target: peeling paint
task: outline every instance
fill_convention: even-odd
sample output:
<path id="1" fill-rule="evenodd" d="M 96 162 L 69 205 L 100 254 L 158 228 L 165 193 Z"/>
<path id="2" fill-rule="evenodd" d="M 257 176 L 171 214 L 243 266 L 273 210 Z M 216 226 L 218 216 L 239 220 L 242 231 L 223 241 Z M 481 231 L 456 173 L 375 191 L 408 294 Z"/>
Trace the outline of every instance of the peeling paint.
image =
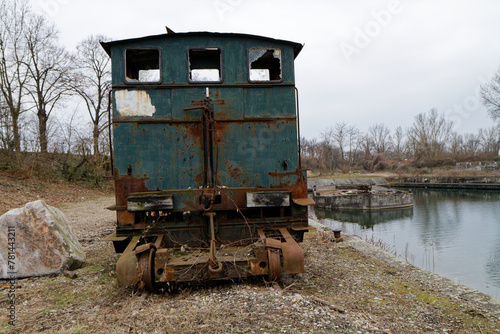
<path id="1" fill-rule="evenodd" d="M 115 95 L 116 105 L 120 116 L 152 116 L 156 111 L 156 107 L 152 104 L 151 99 L 147 91 L 141 90 L 116 90 Z"/>

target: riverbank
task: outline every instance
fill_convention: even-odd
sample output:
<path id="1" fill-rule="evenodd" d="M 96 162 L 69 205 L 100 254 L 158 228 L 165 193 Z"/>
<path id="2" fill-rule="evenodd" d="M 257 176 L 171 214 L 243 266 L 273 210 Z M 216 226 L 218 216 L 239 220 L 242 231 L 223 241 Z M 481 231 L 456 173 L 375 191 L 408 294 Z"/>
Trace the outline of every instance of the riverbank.
<path id="1" fill-rule="evenodd" d="M 443 189 L 457 189 L 480 190 L 500 190 L 500 177 L 432 177 L 413 176 L 409 177 L 388 178 L 388 181 L 391 187 L 406 188 L 420 188 Z"/>
<path id="2" fill-rule="evenodd" d="M 296 275 L 283 275 L 277 283 L 271 283 L 261 279 L 232 282 L 221 282 L 198 286 L 186 286 L 172 295 L 143 293 L 130 288 L 119 288 L 116 284 L 115 266 L 117 258 L 111 243 L 103 239 L 115 229 L 114 213 L 104 209 L 115 201 L 111 196 L 77 203 L 66 203 L 60 207 L 68 218 L 74 233 L 86 251 L 87 260 L 84 266 L 70 275 L 23 279 L 16 282 L 16 327 L 9 326 L 7 313 L 0 311 L 0 333 L 239 333 L 470 333 L 500 333 L 500 303 L 473 290 L 419 269 L 354 236 L 342 236 L 344 241 L 337 243 L 332 232 L 320 230 L 306 234 L 301 246 L 304 252 L 306 273 Z M 8 290 L 0 290 L 0 310 L 6 310 Z"/>
<path id="3" fill-rule="evenodd" d="M 366 293 L 359 290 L 356 283 L 346 284 L 349 280 L 344 277 L 344 282 L 339 282 L 340 286 L 345 287 L 348 293 L 353 293 L 355 298 L 363 299 L 370 295 L 366 304 L 372 307 L 372 302 L 388 305 L 387 312 L 395 312 L 396 314 L 406 307 L 400 304 L 410 300 L 415 310 L 408 313 L 412 316 L 405 318 L 411 325 L 415 321 L 423 321 L 421 331 L 410 326 L 387 332 L 394 333 L 500 333 L 500 301 L 476 290 L 415 266 L 385 250 L 387 246 L 380 240 L 363 240 L 356 236 L 343 235 L 343 241 L 337 244 L 339 250 L 353 250 L 361 256 L 354 266 L 353 271 L 366 269 L 366 273 L 362 279 L 362 285 L 369 291 Z M 426 324 L 429 314 L 422 318 L 419 312 L 424 312 L 422 302 L 433 310 L 432 319 L 442 327 L 435 328 Z M 455 317 L 456 323 L 468 323 L 470 327 L 457 328 L 447 327 L 447 321 L 441 318 L 445 315 Z M 317 222 L 310 220 L 310 224 L 327 234 L 331 233 L 329 228 Z M 485 320 L 493 326 L 487 329 L 479 324 L 478 319 Z M 395 327 L 401 326 L 401 317 L 394 323 Z M 356 276 L 355 280 L 361 278 Z"/>
<path id="4" fill-rule="evenodd" d="M 380 186 L 389 186 L 389 183 L 385 177 L 360 178 L 355 177 L 351 178 L 308 178 L 307 183 L 309 192 L 316 188 L 326 188 L 335 186 L 340 185 L 353 185 L 353 186 L 366 184 Z"/>
<path id="5" fill-rule="evenodd" d="M 447 189 L 491 190 L 500 190 L 500 177 L 496 176 L 421 176 L 417 175 L 407 176 L 401 176 L 390 174 L 359 178 L 359 175 L 354 175 L 350 178 L 343 177 L 343 178 L 328 177 L 322 178 L 308 178 L 308 190 L 312 191 L 314 187 L 321 188 L 339 185 L 354 185 L 352 186 L 367 184 L 377 186 L 404 188 L 424 188 Z"/>

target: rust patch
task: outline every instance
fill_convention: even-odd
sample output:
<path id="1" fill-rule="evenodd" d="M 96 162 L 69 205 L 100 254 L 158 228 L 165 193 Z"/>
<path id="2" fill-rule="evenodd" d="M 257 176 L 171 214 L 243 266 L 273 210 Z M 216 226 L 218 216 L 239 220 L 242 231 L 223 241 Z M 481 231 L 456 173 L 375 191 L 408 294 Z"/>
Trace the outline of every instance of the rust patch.
<path id="1" fill-rule="evenodd" d="M 292 195 L 292 199 L 299 198 L 307 198 L 307 182 L 301 169 L 297 169 L 295 172 L 280 173 L 276 171 L 267 173 L 273 178 L 274 183 L 281 185 L 279 187 L 288 188 Z M 291 184 L 287 181 L 282 179 L 289 176 L 298 176 L 298 178 L 295 182 Z"/>
<path id="2" fill-rule="evenodd" d="M 192 100 L 190 104 L 194 107 L 201 107 L 205 106 L 205 100 Z M 225 100 L 210 100 L 210 104 L 218 106 L 222 106 L 227 104 L 226 103 Z"/>
<path id="3" fill-rule="evenodd" d="M 199 107 L 203 107 L 204 105 L 204 100 L 192 100 L 190 104 L 193 106 Z"/>
<path id="4" fill-rule="evenodd" d="M 227 163 L 225 165 L 231 178 L 235 179 L 239 179 L 242 175 L 243 172 L 241 168 L 239 167 L 233 167 L 231 164 Z"/>
<path id="5" fill-rule="evenodd" d="M 224 127 L 222 124 L 216 123 L 215 124 L 215 130 L 216 136 L 215 140 L 217 144 L 221 144 L 219 143 L 223 142 L 224 134 Z"/>
<path id="6" fill-rule="evenodd" d="M 283 268 L 286 273 L 304 273 L 304 257 L 302 249 L 300 247 L 290 234 L 286 228 L 280 228 L 279 230 L 287 242 L 281 242 L 281 246 L 283 258 Z"/>
<path id="7" fill-rule="evenodd" d="M 191 138 L 201 138 L 202 136 L 202 130 L 198 123 L 185 128 L 184 133 L 188 135 Z"/>
<path id="8" fill-rule="evenodd" d="M 117 211 L 117 220 L 119 225 L 126 225 L 133 224 L 135 219 L 135 215 L 131 212 L 121 210 L 123 211 Z"/>
<path id="9" fill-rule="evenodd" d="M 139 274 L 137 268 L 137 258 L 133 252 L 127 252 L 122 255 L 117 262 L 116 267 L 118 286 L 126 286 L 130 285 L 135 284 L 139 281 Z"/>
<path id="10" fill-rule="evenodd" d="M 203 180 L 202 178 L 202 174 L 197 174 L 195 177 L 195 181 L 197 184 L 198 185 L 202 185 Z"/>
<path id="11" fill-rule="evenodd" d="M 115 185 L 116 207 L 126 207 L 129 193 L 141 192 L 145 192 L 149 191 L 149 190 L 144 182 L 150 178 L 136 178 L 131 175 L 118 176 L 117 174 L 115 181 Z M 134 214 L 127 211 L 117 211 L 118 224 L 129 224 L 134 223 Z"/>

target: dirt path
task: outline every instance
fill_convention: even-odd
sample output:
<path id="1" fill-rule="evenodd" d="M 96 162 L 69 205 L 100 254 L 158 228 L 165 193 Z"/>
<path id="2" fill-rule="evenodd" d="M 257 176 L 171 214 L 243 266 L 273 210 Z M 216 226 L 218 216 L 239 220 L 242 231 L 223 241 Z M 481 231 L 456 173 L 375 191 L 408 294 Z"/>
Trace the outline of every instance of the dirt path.
<path id="1" fill-rule="evenodd" d="M 72 279 L 62 275 L 18 280 L 16 291 L 16 327 L 7 325 L 6 306 L 7 290 L 2 290 L 0 296 L 0 332 L 5 333 L 500 333 L 500 306 L 498 302 L 474 291 L 414 267 L 354 237 L 333 243 L 331 233 L 316 233 L 307 235 L 303 244 L 307 273 L 299 275 L 284 275 L 279 283 L 270 284 L 261 279 L 242 282 L 229 282 L 200 287 L 189 287 L 173 295 L 140 293 L 131 288 L 117 288 L 114 269 L 117 258 L 110 243 L 101 239 L 113 231 L 115 214 L 103 208 L 114 203 L 112 197 L 103 197 L 94 200 L 63 204 L 59 206 L 67 216 L 75 234 L 87 252 L 87 260 L 84 266 L 76 271 L 77 277 Z"/>
<path id="2" fill-rule="evenodd" d="M 94 200 L 82 200 L 76 203 L 63 203 L 58 207 L 65 213 L 73 232 L 87 253 L 92 256 L 92 251 L 99 251 L 110 247 L 110 243 L 102 239 L 116 231 L 116 213 L 105 208 L 115 204 L 113 195 L 104 197 L 100 197 Z"/>
<path id="3" fill-rule="evenodd" d="M 75 203 L 93 198 L 98 198 L 110 193 L 110 189 L 106 194 L 106 190 L 102 191 L 84 187 L 80 185 L 74 185 L 63 182 L 45 181 L 34 179 L 27 179 L 5 174 L 0 172 L 0 215 L 11 209 L 24 206 L 28 202 L 41 199 L 50 205 L 58 207 L 67 202 Z"/>

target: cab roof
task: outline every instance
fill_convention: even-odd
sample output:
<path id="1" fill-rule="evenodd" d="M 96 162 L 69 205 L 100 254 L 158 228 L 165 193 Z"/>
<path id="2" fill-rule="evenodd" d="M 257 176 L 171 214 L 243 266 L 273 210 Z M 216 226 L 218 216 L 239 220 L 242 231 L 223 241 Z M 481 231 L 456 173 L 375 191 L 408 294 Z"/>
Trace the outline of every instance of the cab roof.
<path id="1" fill-rule="evenodd" d="M 294 58 L 296 58 L 302 49 L 304 44 L 283 40 L 256 35 L 237 33 L 227 33 L 205 32 L 192 32 L 178 33 L 168 32 L 170 33 L 142 37 L 119 40 L 104 42 L 101 41 L 100 43 L 106 52 L 111 56 L 111 47 L 123 44 L 130 44 L 138 41 L 153 40 L 160 40 L 175 39 L 189 37 L 220 37 L 262 40 L 269 43 L 284 44 L 292 46 L 294 50 Z"/>

